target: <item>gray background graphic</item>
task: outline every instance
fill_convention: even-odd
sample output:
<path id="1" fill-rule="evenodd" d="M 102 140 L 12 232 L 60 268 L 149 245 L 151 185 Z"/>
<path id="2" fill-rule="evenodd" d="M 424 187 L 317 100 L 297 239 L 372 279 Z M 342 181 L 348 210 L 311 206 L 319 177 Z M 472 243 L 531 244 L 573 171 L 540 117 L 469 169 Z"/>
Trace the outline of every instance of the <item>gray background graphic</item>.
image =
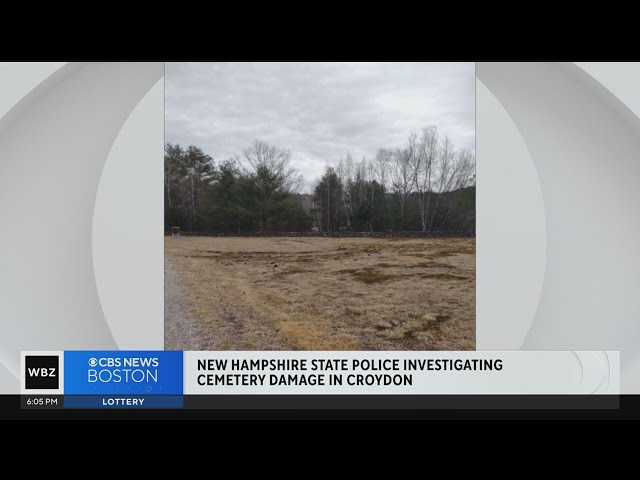
<path id="1" fill-rule="evenodd" d="M 638 294 L 640 288 L 639 251 L 637 247 L 640 219 L 635 210 L 640 200 L 637 180 L 640 167 L 640 120 L 637 116 L 638 109 L 640 70 L 636 64 L 478 63 L 477 67 L 478 275 L 478 349 L 510 348 L 528 350 L 621 350 L 622 391 L 628 393 L 640 392 L 640 375 L 637 355 L 640 330 Z M 511 170 L 501 171 L 495 160 L 502 163 L 512 161 Z M 524 191 L 518 194 L 510 183 L 524 184 Z M 531 224 L 522 212 L 534 213 Z M 539 269 L 541 256 L 545 259 L 543 272 Z"/>
<path id="2" fill-rule="evenodd" d="M 109 349 L 161 349 L 163 345 L 163 166 L 163 63 L 92 63 L 88 64 L 0 64 L 0 216 L 4 226 L 0 241 L 0 393 L 19 393 L 20 350 Z M 478 63 L 477 68 L 477 265 L 477 346 L 479 350 L 621 350 L 622 391 L 640 393 L 639 316 L 637 293 L 640 289 L 637 236 L 640 231 L 638 175 L 640 151 L 640 64 Z"/>
<path id="3" fill-rule="evenodd" d="M 19 358 L 21 350 L 110 349 L 135 346 L 139 348 L 163 348 L 162 183 L 163 122 L 162 63 L 91 63 L 33 68 L 22 64 L 4 65 L 0 71 L 0 89 L 4 114 L 0 120 L 0 217 L 6 230 L 0 237 L 0 304 L 2 308 L 0 327 L 0 393 L 18 393 Z M 140 209 L 149 209 L 157 214 L 151 220 L 140 223 Z M 140 169 L 156 173 L 145 179 L 139 175 Z M 33 85 L 28 92 L 20 84 Z M 130 183 L 138 179 L 134 189 Z"/>

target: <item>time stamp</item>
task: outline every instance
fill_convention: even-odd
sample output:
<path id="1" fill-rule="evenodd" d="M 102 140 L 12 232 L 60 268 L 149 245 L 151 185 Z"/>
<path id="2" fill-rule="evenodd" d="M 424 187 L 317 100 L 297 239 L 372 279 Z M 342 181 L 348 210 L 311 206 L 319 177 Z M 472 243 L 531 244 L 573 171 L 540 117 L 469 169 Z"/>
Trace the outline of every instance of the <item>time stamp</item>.
<path id="1" fill-rule="evenodd" d="M 62 395 L 21 395 L 21 408 L 36 409 L 40 409 L 63 408 L 64 404 Z"/>

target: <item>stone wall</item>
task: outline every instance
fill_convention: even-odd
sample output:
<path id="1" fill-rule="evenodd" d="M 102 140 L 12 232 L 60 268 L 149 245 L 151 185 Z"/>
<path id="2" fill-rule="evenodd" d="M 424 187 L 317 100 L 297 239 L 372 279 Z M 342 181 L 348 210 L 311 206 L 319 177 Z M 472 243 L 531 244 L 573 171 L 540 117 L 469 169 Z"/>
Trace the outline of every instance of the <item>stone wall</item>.
<path id="1" fill-rule="evenodd" d="M 219 232 L 195 232 L 181 231 L 180 236 L 201 236 L 224 237 L 324 237 L 347 238 L 359 238 L 361 237 L 374 238 L 475 238 L 475 231 L 467 230 L 461 231 L 438 231 L 432 232 L 410 231 L 384 232 L 361 232 L 343 231 L 326 233 L 316 232 L 243 232 L 239 233 Z M 168 231 L 164 234 L 170 236 L 172 232 Z"/>

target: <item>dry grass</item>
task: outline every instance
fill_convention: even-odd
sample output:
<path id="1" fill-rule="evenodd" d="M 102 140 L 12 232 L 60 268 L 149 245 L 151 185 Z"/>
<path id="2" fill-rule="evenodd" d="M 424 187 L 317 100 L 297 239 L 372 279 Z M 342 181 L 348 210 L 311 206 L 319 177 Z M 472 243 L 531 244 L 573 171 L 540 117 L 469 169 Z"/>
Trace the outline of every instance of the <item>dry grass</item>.
<path id="1" fill-rule="evenodd" d="M 367 268 L 362 270 L 353 272 L 353 278 L 358 281 L 368 284 L 381 283 L 389 281 L 398 278 L 398 275 L 392 275 L 380 272 L 372 268 Z"/>
<path id="2" fill-rule="evenodd" d="M 450 280 L 464 280 L 468 277 L 454 275 L 447 273 L 437 273 L 433 274 L 426 274 L 421 277 L 425 278 L 434 279 L 447 281 Z"/>
<path id="3" fill-rule="evenodd" d="M 475 348 L 475 241 L 471 239 L 425 239 L 245 238 L 183 238 L 175 240 L 165 239 L 166 264 L 177 271 L 184 305 L 200 320 L 215 339 L 211 344 L 212 349 L 248 350 L 467 350 Z"/>

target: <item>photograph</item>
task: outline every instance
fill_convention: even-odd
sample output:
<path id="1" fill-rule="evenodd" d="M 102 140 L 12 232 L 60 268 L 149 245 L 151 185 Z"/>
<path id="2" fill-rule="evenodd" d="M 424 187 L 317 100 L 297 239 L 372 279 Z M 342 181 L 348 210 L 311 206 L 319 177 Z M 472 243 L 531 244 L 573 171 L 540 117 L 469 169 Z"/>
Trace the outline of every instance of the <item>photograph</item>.
<path id="1" fill-rule="evenodd" d="M 421 351 L 476 350 L 476 245 L 475 64 L 471 62 L 363 63 L 239 62 L 221 63 L 165 63 L 164 235 L 165 241 L 165 350 L 257 351 L 284 350 L 319 351 Z"/>

